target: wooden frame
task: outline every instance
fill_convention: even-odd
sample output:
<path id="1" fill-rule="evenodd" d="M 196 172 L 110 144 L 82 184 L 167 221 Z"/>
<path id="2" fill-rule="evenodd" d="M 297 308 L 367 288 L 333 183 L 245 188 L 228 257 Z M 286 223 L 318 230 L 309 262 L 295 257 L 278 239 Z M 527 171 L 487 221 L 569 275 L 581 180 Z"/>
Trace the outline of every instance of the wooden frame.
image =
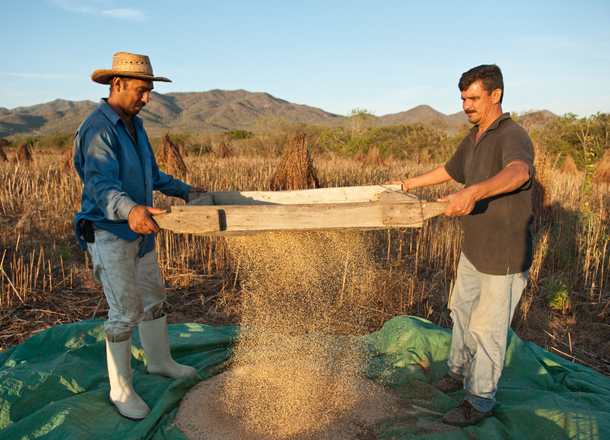
<path id="1" fill-rule="evenodd" d="M 295 230 L 379 229 L 407 227 L 421 227 L 424 221 L 445 211 L 447 203 L 427 202 L 401 191 L 399 185 L 376 185 L 374 186 L 344 187 L 286 191 L 245 191 L 207 192 L 183 206 L 173 206 L 170 213 L 153 216 L 160 227 L 178 233 L 187 233 L 199 235 L 243 235 L 268 231 Z"/>

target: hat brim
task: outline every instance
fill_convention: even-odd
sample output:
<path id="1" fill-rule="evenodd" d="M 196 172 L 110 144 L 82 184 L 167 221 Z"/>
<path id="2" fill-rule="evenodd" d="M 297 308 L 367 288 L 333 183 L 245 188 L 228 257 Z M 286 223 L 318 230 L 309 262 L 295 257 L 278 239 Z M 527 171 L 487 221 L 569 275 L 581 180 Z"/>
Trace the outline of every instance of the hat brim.
<path id="1" fill-rule="evenodd" d="M 107 85 L 111 83 L 112 78 L 119 76 L 140 79 L 148 81 L 173 82 L 169 79 L 164 77 L 157 77 L 149 75 L 144 74 L 140 74 L 132 72 L 127 72 L 112 70 L 105 69 L 95 70 L 91 76 L 91 78 L 94 82 Z"/>

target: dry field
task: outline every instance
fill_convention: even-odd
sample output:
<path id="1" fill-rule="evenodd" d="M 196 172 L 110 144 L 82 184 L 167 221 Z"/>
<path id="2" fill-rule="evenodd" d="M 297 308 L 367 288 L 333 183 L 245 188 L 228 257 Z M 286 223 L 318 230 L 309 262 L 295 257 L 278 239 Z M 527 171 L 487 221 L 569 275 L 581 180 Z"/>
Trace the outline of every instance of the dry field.
<path id="1" fill-rule="evenodd" d="M 20 343 L 33 334 L 54 325 L 107 316 L 107 307 L 100 285 L 93 279 L 89 261 L 76 242 L 73 231 L 73 214 L 79 209 L 81 184 L 73 169 L 65 166 L 62 154 L 37 152 L 33 162 L 19 164 L 0 162 L 2 185 L 0 189 L 0 352 Z M 563 174 L 543 163 L 539 172 L 546 191 L 545 207 L 538 207 L 535 222 L 535 257 L 528 284 L 512 326 L 522 339 L 534 342 L 558 354 L 610 375 L 610 219 L 610 197 L 607 185 L 589 184 L 584 175 Z M 367 306 L 367 331 L 374 331 L 393 316 L 407 314 L 424 317 L 444 327 L 451 326 L 447 305 L 451 292 L 460 250 L 461 231 L 458 220 L 438 217 L 427 222 L 423 228 L 364 232 L 374 252 L 373 266 L 375 277 L 369 292 L 371 300 Z M 159 258 L 168 291 L 167 311 L 170 322 L 199 322 L 212 325 L 230 325 L 239 323 L 242 300 L 241 281 L 237 263 L 225 239 L 182 235 L 162 232 L 158 237 Z M 268 182 L 281 160 L 273 158 L 251 157 L 215 158 L 212 154 L 185 158 L 188 173 L 184 181 L 214 191 L 237 190 L 269 190 Z M 321 187 L 368 185 L 422 172 L 434 166 L 391 161 L 382 166 L 365 166 L 352 160 L 313 157 Z M 455 190 L 458 185 L 446 184 L 414 192 L 421 198 L 431 200 Z M 157 195 L 156 206 L 165 207 L 183 202 Z"/>

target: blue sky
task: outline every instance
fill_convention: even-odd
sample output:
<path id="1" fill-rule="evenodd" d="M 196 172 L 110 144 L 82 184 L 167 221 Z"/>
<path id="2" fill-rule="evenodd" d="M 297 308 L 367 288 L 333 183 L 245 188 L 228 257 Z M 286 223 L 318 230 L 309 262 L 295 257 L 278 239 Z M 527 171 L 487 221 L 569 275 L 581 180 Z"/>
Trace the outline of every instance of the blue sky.
<path id="1" fill-rule="evenodd" d="M 366 109 L 379 116 L 404 111 L 424 103 L 448 115 L 462 110 L 457 81 L 462 73 L 475 65 L 495 63 L 503 69 L 505 84 L 504 111 L 521 112 L 546 109 L 561 115 L 571 111 L 581 117 L 610 110 L 610 0 L 488 1 L 484 2 L 385 0 L 317 1 L 159 0 L 4 0 L 0 10 L 0 107 L 11 109 L 60 99 L 97 101 L 108 94 L 108 89 L 89 80 L 93 70 L 110 68 L 114 52 L 123 51 L 149 55 L 156 75 L 169 77 L 174 83 L 155 83 L 159 93 L 244 89 L 253 92 L 267 92 L 278 98 L 344 115 L 354 108 Z"/>

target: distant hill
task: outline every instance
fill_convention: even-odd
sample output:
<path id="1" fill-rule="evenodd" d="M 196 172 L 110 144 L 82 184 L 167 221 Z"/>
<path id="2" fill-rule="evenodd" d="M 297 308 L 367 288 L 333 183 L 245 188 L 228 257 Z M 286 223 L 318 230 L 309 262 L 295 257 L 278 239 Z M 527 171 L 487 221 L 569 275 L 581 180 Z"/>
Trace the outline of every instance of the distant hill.
<path id="1" fill-rule="evenodd" d="M 216 90 L 205 92 L 156 94 L 142 112 L 141 116 L 147 123 L 147 130 L 154 136 L 155 132 L 171 131 L 201 133 L 205 130 L 212 131 L 226 131 L 238 129 L 252 131 L 261 117 L 275 116 L 283 119 L 290 123 L 306 123 L 332 125 L 343 122 L 343 117 L 317 108 L 292 103 L 275 97 L 267 93 L 254 93 L 243 90 L 230 91 Z"/>
<path id="2" fill-rule="evenodd" d="M 282 118 L 289 123 L 302 123 L 326 125 L 338 125 L 344 121 L 345 117 L 316 108 L 292 103 L 275 97 L 267 93 L 254 93 L 243 90 L 228 91 L 218 90 L 202 92 L 161 94 L 153 92 L 149 103 L 140 113 L 150 137 L 160 137 L 165 131 L 200 133 L 206 131 L 213 132 L 235 130 L 254 130 L 257 122 L 261 117 L 275 117 Z M 59 99 L 48 103 L 12 109 L 0 108 L 0 137 L 11 138 L 28 136 L 39 137 L 61 132 L 75 132 L 79 125 L 99 104 L 89 101 L 68 101 Z M 465 126 L 469 126 L 467 116 L 462 112 L 451 115 L 445 115 L 426 105 L 421 105 L 407 111 L 378 117 L 379 125 L 387 125 L 420 123 L 433 126 L 449 134 L 456 133 Z M 534 124 L 545 123 L 552 113 L 546 111 L 529 113 L 527 118 L 535 120 Z"/>
<path id="3" fill-rule="evenodd" d="M 0 108 L 0 137 L 10 137 L 15 135 L 26 136 L 43 136 L 57 132 L 75 131 L 78 126 L 97 105 L 90 101 L 81 101 L 77 102 L 58 99 L 52 102 L 28 107 L 22 107 L 11 110 Z"/>
<path id="4" fill-rule="evenodd" d="M 449 116 L 435 110 L 429 106 L 425 105 L 420 105 L 410 110 L 380 117 L 381 125 L 387 125 L 408 124 L 421 123 L 425 125 L 431 125 L 449 134 L 453 134 L 459 131 L 464 127 L 469 127 L 468 118 L 464 112 L 460 112 Z"/>

